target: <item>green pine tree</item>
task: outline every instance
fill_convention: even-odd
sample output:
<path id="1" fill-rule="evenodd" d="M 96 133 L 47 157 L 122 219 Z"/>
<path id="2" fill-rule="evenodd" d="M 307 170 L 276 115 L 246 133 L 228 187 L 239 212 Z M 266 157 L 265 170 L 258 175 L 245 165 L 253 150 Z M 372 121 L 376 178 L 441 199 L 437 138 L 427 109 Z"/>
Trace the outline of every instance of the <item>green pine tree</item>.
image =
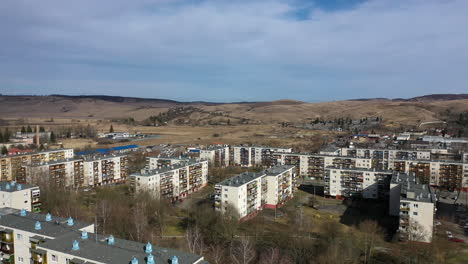
<path id="1" fill-rule="evenodd" d="M 32 133 L 33 132 L 31 127 L 28 125 L 26 131 L 28 133 Z"/>
<path id="2" fill-rule="evenodd" d="M 4 142 L 3 135 L 0 131 L 0 143 L 3 143 Z"/>
<path id="3" fill-rule="evenodd" d="M 50 138 L 50 142 L 52 143 L 56 143 L 56 137 L 53 131 L 51 131 Z"/>
<path id="4" fill-rule="evenodd" d="M 45 128 L 42 126 L 40 126 L 39 131 L 40 132 L 45 132 Z"/>
<path id="5" fill-rule="evenodd" d="M 113 125 L 111 125 L 109 131 L 111 133 L 115 132 L 114 131 Z"/>
<path id="6" fill-rule="evenodd" d="M 8 154 L 8 150 L 4 145 L 1 150 L 2 155 L 4 155 Z"/>
<path id="7" fill-rule="evenodd" d="M 9 142 L 10 137 L 11 135 L 8 129 L 9 128 L 6 128 L 3 135 L 3 141 L 5 142 Z"/>
<path id="8" fill-rule="evenodd" d="M 26 128 L 23 126 L 22 125 L 21 132 L 22 134 L 26 133 Z"/>

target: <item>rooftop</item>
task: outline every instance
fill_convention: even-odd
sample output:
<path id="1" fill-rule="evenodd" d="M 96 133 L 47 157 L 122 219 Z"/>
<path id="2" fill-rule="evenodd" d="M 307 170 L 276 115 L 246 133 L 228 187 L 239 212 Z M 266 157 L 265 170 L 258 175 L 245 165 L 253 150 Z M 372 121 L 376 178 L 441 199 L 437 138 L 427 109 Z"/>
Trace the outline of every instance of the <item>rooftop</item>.
<path id="1" fill-rule="evenodd" d="M 21 216 L 21 211 L 12 211 L 12 213 L 7 213 L 4 215 L 0 214 L 0 226 L 8 228 L 17 229 L 40 235 L 50 237 L 57 237 L 67 233 L 68 232 L 79 230 L 89 226 L 93 224 L 91 224 L 75 220 L 73 220 L 73 226 L 68 226 L 68 219 L 59 217 L 53 216 L 51 221 L 46 221 L 46 215 L 37 213 L 30 212 L 26 212 L 26 216 Z M 39 221 L 41 225 L 41 229 L 35 229 L 36 221 Z"/>
<path id="2" fill-rule="evenodd" d="M 392 174 L 394 172 L 390 170 L 380 170 L 373 168 L 343 168 L 332 166 L 328 166 L 324 168 L 327 170 L 333 170 L 333 169 L 345 171 L 355 171 L 372 172 L 376 172 Z"/>
<path id="3" fill-rule="evenodd" d="M 104 160 L 119 157 L 124 157 L 127 155 L 125 154 L 112 154 L 110 155 L 90 155 L 82 157 L 83 160 L 86 161 L 93 161 Z"/>
<path id="4" fill-rule="evenodd" d="M 132 173 L 131 176 L 139 176 L 146 177 L 175 170 L 188 166 L 199 164 L 205 161 L 188 160 L 187 161 L 183 161 L 179 163 L 164 167 L 152 170 L 146 170 L 140 173 Z"/>
<path id="5" fill-rule="evenodd" d="M 277 166 L 276 166 L 269 168 L 264 171 L 265 174 L 266 172 L 266 175 L 270 175 L 275 176 L 279 174 L 283 173 L 291 169 L 293 169 L 296 167 L 293 165 L 279 165 Z"/>
<path id="6" fill-rule="evenodd" d="M 138 259 L 139 263 L 146 263 L 146 258 L 149 254 L 145 253 L 146 244 L 115 238 L 113 246 L 108 244 L 108 237 L 105 236 L 88 233 L 88 239 L 81 239 L 81 232 L 74 231 L 67 234 L 56 239 L 46 241 L 38 246 L 38 248 L 62 252 L 74 256 L 79 259 L 85 260 L 89 260 L 102 263 L 123 264 L 129 264 L 134 257 Z M 179 263 L 195 263 L 203 259 L 201 256 L 171 249 L 152 246 L 152 251 L 151 253 L 154 257 L 155 263 L 171 263 L 172 256 L 177 256 Z M 79 250 L 72 250 L 73 242 L 76 240 L 79 244 Z"/>
<path id="7" fill-rule="evenodd" d="M 44 162 L 38 164 L 34 164 L 28 165 L 32 167 L 37 167 L 47 165 L 55 165 L 64 163 L 69 162 L 79 161 L 83 161 L 83 159 L 81 158 L 69 158 L 65 159 L 59 160 L 54 161 Z"/>
<path id="8" fill-rule="evenodd" d="M 392 177 L 391 184 L 397 184 L 401 185 L 401 200 L 405 200 L 431 203 L 435 202 L 435 200 L 428 184 L 421 184 L 413 173 L 408 174 L 404 173 L 395 172 Z"/>
<path id="9" fill-rule="evenodd" d="M 0 181 L 0 191 L 7 192 L 14 192 L 23 190 L 28 189 L 34 188 L 38 188 L 38 187 L 33 185 L 27 184 L 19 184 L 13 181 Z M 9 187 L 7 190 L 7 186 Z"/>
<path id="10" fill-rule="evenodd" d="M 243 185 L 260 177 L 262 177 L 266 175 L 264 170 L 263 172 L 256 173 L 252 172 L 245 172 L 218 183 L 220 185 L 236 187 L 242 186 Z"/>
<path id="11" fill-rule="evenodd" d="M 63 148 L 63 149 L 45 150 L 46 151 L 33 152 L 18 154 L 2 156 L 0 154 L 0 157 L 4 158 L 6 157 L 10 158 L 11 157 L 25 156 L 29 155 L 33 155 L 47 153 L 63 151 L 72 150 L 73 152 L 73 149 L 69 148 Z"/>

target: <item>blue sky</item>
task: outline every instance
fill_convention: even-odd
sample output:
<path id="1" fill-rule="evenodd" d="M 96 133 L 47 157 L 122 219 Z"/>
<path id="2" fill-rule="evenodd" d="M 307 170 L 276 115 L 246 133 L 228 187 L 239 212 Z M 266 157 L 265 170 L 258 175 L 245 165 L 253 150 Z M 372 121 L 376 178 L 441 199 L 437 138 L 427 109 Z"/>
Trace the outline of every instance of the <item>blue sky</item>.
<path id="1" fill-rule="evenodd" d="M 53 0 L 3 0 L 0 9 L 0 94 L 68 94 L 72 95 L 97 94 L 161 98 L 189 101 L 253 101 L 282 99 L 286 98 L 313 102 L 357 98 L 386 97 L 406 97 L 435 93 L 468 93 L 467 77 L 468 73 L 468 15 L 468 0 L 323 0 L 319 1 L 291 0 L 131 0 L 85 0 L 75 1 Z"/>

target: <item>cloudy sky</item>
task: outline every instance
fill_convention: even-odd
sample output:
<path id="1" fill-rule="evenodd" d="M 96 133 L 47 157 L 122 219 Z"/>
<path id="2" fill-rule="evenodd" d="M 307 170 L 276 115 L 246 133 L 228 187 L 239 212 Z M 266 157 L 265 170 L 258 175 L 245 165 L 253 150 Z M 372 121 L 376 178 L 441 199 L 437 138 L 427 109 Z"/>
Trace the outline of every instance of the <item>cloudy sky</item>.
<path id="1" fill-rule="evenodd" d="M 55 94 L 86 95 L 97 94 L 161 98 L 180 100 L 235 101 L 273 100 L 286 98 L 307 101 L 323 101 L 356 98 L 385 97 L 406 97 L 435 93 L 468 93 L 468 0 L 230 0 L 0 0 L 0 94 Z"/>

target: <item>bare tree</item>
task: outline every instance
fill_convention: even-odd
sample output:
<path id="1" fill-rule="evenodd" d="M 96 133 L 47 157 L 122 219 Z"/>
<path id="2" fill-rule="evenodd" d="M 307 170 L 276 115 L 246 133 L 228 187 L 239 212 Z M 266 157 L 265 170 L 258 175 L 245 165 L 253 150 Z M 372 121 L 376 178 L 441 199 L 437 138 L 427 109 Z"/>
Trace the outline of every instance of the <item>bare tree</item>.
<path id="1" fill-rule="evenodd" d="M 429 233 L 421 224 L 416 221 L 410 219 L 406 234 L 408 235 L 408 240 L 415 241 L 420 241 L 425 242 L 428 240 L 429 234 Z"/>
<path id="2" fill-rule="evenodd" d="M 197 253 L 201 255 L 203 254 L 204 248 L 204 244 L 202 234 L 198 226 L 195 226 L 188 228 L 185 235 L 189 251 L 192 253 Z"/>
<path id="3" fill-rule="evenodd" d="M 361 249 L 364 253 L 364 263 L 369 263 L 371 256 L 372 258 L 373 250 L 377 243 L 381 240 L 383 233 L 377 222 L 370 220 L 366 220 L 359 224 L 359 230 L 361 231 L 360 236 L 359 242 Z"/>
<path id="4" fill-rule="evenodd" d="M 108 220 L 111 218 L 111 210 L 109 201 L 106 199 L 101 199 L 97 201 L 96 206 L 96 215 L 100 224 L 101 228 L 101 232 L 105 234 Z"/>
<path id="5" fill-rule="evenodd" d="M 234 263 L 241 264 L 247 264 L 251 263 L 255 259 L 256 253 L 252 243 L 246 236 L 244 236 L 237 242 L 233 242 L 231 245 L 230 249 L 231 253 L 231 257 Z"/>
<path id="6" fill-rule="evenodd" d="M 224 263 L 223 260 L 225 252 L 225 250 L 223 246 L 218 244 L 210 247 L 211 257 L 212 261 L 216 264 L 219 264 Z"/>
<path id="7" fill-rule="evenodd" d="M 148 219 L 147 215 L 145 211 L 146 204 L 145 201 L 138 201 L 135 205 L 133 209 L 133 221 L 135 229 L 135 239 L 140 242 L 144 241 L 143 240 L 143 235 L 145 230 L 146 230 L 148 223 Z"/>

